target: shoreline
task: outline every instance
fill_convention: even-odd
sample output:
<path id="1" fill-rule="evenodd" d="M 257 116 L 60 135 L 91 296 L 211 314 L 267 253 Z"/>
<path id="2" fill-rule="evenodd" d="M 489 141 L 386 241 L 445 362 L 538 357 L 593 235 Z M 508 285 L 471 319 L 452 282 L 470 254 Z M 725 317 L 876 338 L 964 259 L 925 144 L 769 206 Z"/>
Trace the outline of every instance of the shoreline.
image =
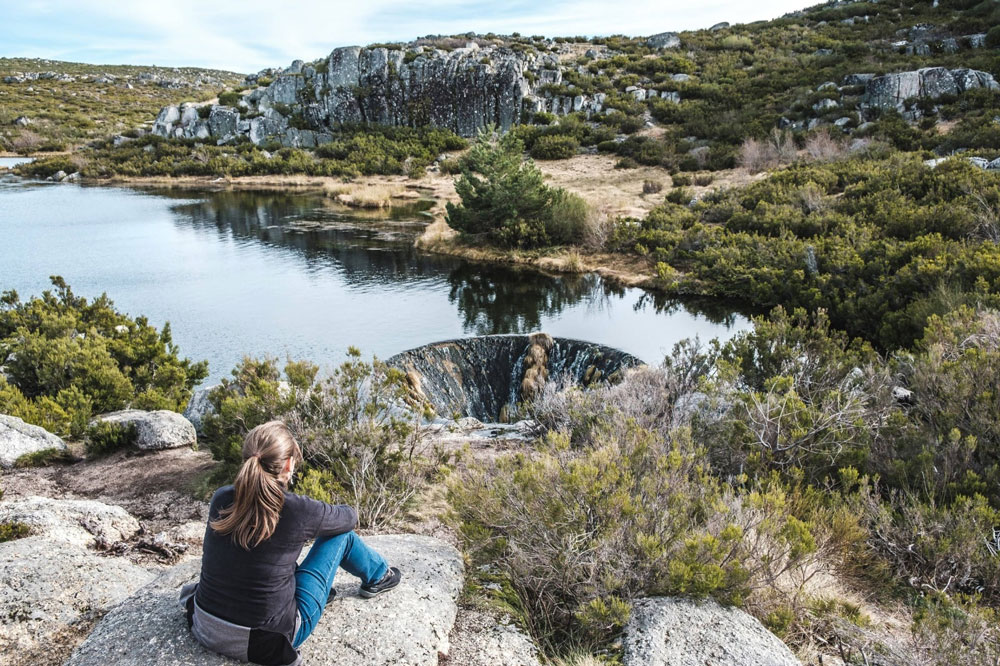
<path id="1" fill-rule="evenodd" d="M 145 188 L 215 191 L 251 191 L 290 190 L 300 193 L 312 193 L 330 196 L 332 201 L 361 211 L 424 200 L 433 200 L 434 204 L 424 214 L 432 219 L 414 242 L 415 248 L 431 253 L 456 257 L 477 262 L 531 268 L 545 273 L 578 274 L 594 273 L 616 286 L 641 288 L 661 293 L 669 293 L 658 281 L 645 260 L 604 252 L 590 252 L 580 248 L 557 249 L 548 253 L 507 250 L 464 243 L 459 239 L 459 234 L 448 226 L 443 216 L 446 202 L 457 201 L 453 176 L 432 174 L 416 179 L 401 175 L 378 175 L 346 180 L 337 177 L 269 174 L 271 175 L 234 177 L 216 176 L 120 176 L 106 178 L 84 178 L 81 183 L 90 186 L 119 186 Z M 385 206 L 351 205 L 343 196 L 366 188 L 381 188 L 387 190 Z"/>

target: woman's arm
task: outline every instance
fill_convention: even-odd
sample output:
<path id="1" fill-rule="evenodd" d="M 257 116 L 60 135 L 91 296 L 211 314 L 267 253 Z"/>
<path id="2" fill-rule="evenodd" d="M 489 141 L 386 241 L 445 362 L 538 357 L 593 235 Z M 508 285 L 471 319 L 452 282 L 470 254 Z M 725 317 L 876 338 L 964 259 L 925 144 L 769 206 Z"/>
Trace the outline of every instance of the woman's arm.
<path id="1" fill-rule="evenodd" d="M 307 538 L 314 538 L 322 536 L 333 536 L 351 531 L 358 526 L 358 515 L 355 509 L 347 505 L 335 505 L 301 496 L 305 512 L 304 521 L 307 532 Z"/>

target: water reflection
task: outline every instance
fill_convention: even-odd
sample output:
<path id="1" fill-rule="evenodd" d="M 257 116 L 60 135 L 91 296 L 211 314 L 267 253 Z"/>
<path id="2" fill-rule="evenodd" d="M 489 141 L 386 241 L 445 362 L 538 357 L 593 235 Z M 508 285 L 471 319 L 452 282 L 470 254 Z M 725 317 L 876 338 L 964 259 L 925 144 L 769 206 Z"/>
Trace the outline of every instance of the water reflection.
<path id="1" fill-rule="evenodd" d="M 585 302 L 597 308 L 615 291 L 621 292 L 594 275 L 552 277 L 533 271 L 464 263 L 451 270 L 448 279 L 450 289 L 449 298 L 462 314 L 465 331 L 477 335 L 512 333 L 539 330 L 544 317 L 554 317 L 566 308 Z"/>
<path id="2" fill-rule="evenodd" d="M 25 183 L 0 186 L 0 267 L 0 288 L 36 295 L 48 286 L 48 275 L 63 274 L 78 294 L 92 297 L 106 291 L 122 311 L 147 315 L 158 326 L 169 320 L 184 356 L 210 360 L 211 381 L 226 375 L 244 354 L 307 358 L 326 365 L 340 361 L 349 344 L 384 357 L 434 341 L 481 334 L 545 331 L 555 335 L 606 344 L 655 363 L 683 337 L 729 337 L 748 322 L 730 305 L 681 301 L 607 283 L 596 275 L 556 276 L 514 267 L 472 264 L 457 258 L 417 251 L 412 242 L 426 222 L 415 209 L 397 210 L 390 218 L 348 210 L 321 196 L 282 192 L 137 191 L 132 189 L 62 185 L 39 187 Z"/>

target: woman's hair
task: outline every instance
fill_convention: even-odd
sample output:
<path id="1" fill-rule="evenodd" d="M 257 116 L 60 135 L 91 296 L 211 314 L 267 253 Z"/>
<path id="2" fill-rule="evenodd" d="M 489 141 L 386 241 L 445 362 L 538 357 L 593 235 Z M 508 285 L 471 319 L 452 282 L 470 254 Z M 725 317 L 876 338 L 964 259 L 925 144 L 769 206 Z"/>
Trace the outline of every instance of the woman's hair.
<path id="1" fill-rule="evenodd" d="M 220 510 L 218 519 L 209 522 L 210 527 L 221 534 L 231 534 L 235 542 L 246 550 L 268 539 L 275 531 L 283 504 L 286 484 L 278 478 L 286 462 L 292 458 L 297 465 L 303 458 L 298 445 L 286 425 L 280 421 L 271 421 L 253 428 L 245 437 L 242 450 L 243 462 L 234 482 L 235 498 L 233 504 Z"/>

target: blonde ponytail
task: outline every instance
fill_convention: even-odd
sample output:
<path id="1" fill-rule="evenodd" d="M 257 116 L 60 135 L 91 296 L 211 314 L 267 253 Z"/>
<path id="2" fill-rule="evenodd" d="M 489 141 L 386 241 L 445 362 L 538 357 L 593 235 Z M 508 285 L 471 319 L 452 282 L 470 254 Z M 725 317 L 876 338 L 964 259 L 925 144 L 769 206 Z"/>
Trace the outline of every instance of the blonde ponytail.
<path id="1" fill-rule="evenodd" d="M 231 534 L 235 542 L 245 549 L 254 547 L 272 536 L 277 526 L 284 500 L 286 482 L 280 479 L 280 475 L 287 461 L 292 458 L 297 464 L 302 458 L 300 449 L 285 424 L 279 421 L 271 421 L 251 429 L 244 440 L 243 449 L 243 462 L 234 482 L 235 497 L 233 504 L 220 510 L 218 519 L 209 522 L 211 528 L 221 534 Z"/>

